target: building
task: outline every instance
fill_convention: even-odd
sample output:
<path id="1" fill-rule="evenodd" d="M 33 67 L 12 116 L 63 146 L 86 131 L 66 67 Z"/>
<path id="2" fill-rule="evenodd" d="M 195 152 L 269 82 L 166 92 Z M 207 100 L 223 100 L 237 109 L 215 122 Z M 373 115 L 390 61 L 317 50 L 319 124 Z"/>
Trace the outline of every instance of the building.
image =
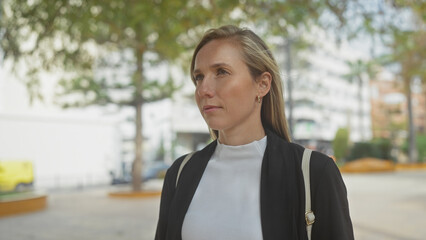
<path id="1" fill-rule="evenodd" d="M 407 128 L 408 116 L 406 97 L 403 90 L 404 88 L 402 82 L 396 81 L 392 79 L 378 79 L 371 82 L 372 93 L 371 100 L 371 107 L 373 136 L 376 138 L 392 138 L 399 134 L 405 137 Z M 422 133 L 426 133 L 426 98 L 420 84 L 413 84 L 412 89 L 413 117 L 416 132 Z"/>
<path id="2" fill-rule="evenodd" d="M 297 54 L 299 58 L 307 62 L 305 68 L 293 70 L 291 76 L 292 81 L 293 117 L 293 137 L 295 141 L 302 144 L 329 154 L 333 154 L 331 145 L 336 133 L 339 128 L 348 128 L 350 133 L 350 139 L 352 142 L 367 141 L 372 138 L 368 84 L 368 77 L 364 77 L 363 88 L 359 90 L 356 82 L 351 82 L 345 79 L 343 75 L 348 73 L 349 69 L 344 60 L 366 59 L 366 57 L 360 51 L 356 51 L 344 43 L 339 47 L 322 32 L 318 31 L 314 36 L 318 45 Z M 284 80 L 285 88 L 286 113 L 289 118 L 289 104 L 288 82 L 285 76 Z M 284 74 L 285 72 L 286 57 L 280 52 L 276 53 L 278 61 Z M 361 102 L 358 97 L 359 91 L 361 91 Z M 360 103 L 361 105 L 361 115 L 360 112 Z"/>
<path id="3" fill-rule="evenodd" d="M 76 110 L 64 111 L 54 106 L 36 101 L 31 105 L 24 85 L 17 79 L 0 67 L 0 161 L 6 161 L 22 160 L 31 161 L 34 167 L 34 185 L 36 189 L 81 188 L 96 185 L 105 185 L 111 182 L 110 172 L 120 167 L 121 143 L 120 116 L 105 116 L 96 109 Z"/>

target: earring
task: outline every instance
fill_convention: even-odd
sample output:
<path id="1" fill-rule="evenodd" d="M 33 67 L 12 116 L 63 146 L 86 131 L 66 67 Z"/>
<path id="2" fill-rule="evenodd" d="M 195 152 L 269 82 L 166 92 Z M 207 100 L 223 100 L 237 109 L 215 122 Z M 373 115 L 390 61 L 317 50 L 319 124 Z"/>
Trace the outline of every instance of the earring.
<path id="1" fill-rule="evenodd" d="M 259 96 L 257 96 L 257 102 L 260 103 L 261 103 L 261 97 Z"/>

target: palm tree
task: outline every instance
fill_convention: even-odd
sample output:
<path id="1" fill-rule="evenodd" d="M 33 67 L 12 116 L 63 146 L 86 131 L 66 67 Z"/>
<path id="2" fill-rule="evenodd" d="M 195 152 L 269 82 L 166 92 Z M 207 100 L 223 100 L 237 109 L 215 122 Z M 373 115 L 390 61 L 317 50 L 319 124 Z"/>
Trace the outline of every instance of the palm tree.
<path id="1" fill-rule="evenodd" d="M 393 35 L 393 41 L 390 45 L 392 52 L 389 63 L 395 63 L 399 64 L 400 68 L 399 76 L 404 85 L 404 91 L 407 99 L 408 121 L 408 134 L 409 150 L 408 148 L 409 161 L 413 163 L 418 161 L 418 152 L 416 146 L 416 128 L 414 122 L 414 117 L 411 84 L 414 78 L 418 77 L 424 84 L 426 77 L 426 35 L 426 31 L 402 31 L 394 30 Z"/>
<path id="2" fill-rule="evenodd" d="M 376 72 L 374 67 L 374 63 L 370 61 L 366 62 L 359 59 L 355 61 L 345 61 L 350 71 L 342 76 L 351 83 L 355 82 L 358 87 L 357 99 L 358 97 L 358 108 L 359 128 L 361 132 L 361 141 L 365 140 L 365 135 L 363 129 L 363 112 L 364 114 L 363 107 L 363 96 L 362 94 L 364 83 L 375 76 Z"/>

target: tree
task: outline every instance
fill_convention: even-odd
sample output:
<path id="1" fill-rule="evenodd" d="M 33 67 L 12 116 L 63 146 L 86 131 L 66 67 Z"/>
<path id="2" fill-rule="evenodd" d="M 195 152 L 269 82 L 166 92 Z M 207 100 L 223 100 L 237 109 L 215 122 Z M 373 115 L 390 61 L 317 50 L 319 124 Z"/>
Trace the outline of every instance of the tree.
<path id="1" fill-rule="evenodd" d="M 356 82 L 358 89 L 357 98 L 358 96 L 358 108 L 359 128 L 361 139 L 359 140 L 364 141 L 365 139 L 363 128 L 364 111 L 363 110 L 363 93 L 362 95 L 364 84 L 370 79 L 374 77 L 376 73 L 375 71 L 373 62 L 366 62 L 359 59 L 355 61 L 346 61 L 346 63 L 349 68 L 349 72 L 342 76 L 346 79 L 351 82 Z"/>
<path id="2" fill-rule="evenodd" d="M 408 138 L 409 148 L 408 150 L 410 163 L 418 161 L 418 152 L 416 148 L 416 127 L 414 123 L 414 116 L 412 98 L 412 92 L 411 85 L 414 78 L 418 77 L 425 81 L 426 77 L 425 71 L 426 65 L 426 32 L 421 32 L 403 31 L 395 30 L 393 37 L 393 42 L 391 45 L 392 53 L 390 57 L 390 61 L 398 64 L 400 68 L 399 74 L 398 74 L 404 86 L 404 93 L 406 98 L 408 114 L 407 113 L 408 131 Z"/>
<path id="3" fill-rule="evenodd" d="M 28 68 L 25 75 L 26 84 L 32 99 L 41 98 L 40 87 L 40 73 L 45 72 L 61 73 L 62 96 L 67 96 L 59 102 L 65 107 L 78 107 L 92 105 L 107 105 L 130 106 L 135 109 L 135 156 L 132 173 L 134 190 L 141 190 L 143 128 L 142 117 L 142 108 L 145 103 L 158 100 L 169 96 L 177 88 L 172 79 L 162 83 L 146 79 L 145 72 L 146 64 L 155 64 L 165 60 L 172 61 L 178 58 L 185 50 L 194 45 L 199 33 L 204 31 L 207 25 L 212 25 L 217 22 L 229 20 L 229 13 L 240 3 L 236 1 L 219 1 L 203 2 L 187 0 L 142 1 L 98 0 L 89 1 L 77 0 L 60 0 L 56 1 L 42 0 L 31 1 L 19 0 L 4 0 L 2 4 L 1 34 L 2 34 L 1 46 L 4 51 L 4 58 L 13 61 L 16 71 L 22 71 L 19 64 L 23 62 Z M 122 69 L 127 66 L 125 74 L 113 79 L 102 76 L 101 69 L 115 71 Z"/>
<path id="4" fill-rule="evenodd" d="M 418 161 L 418 152 L 416 148 L 416 127 L 414 123 L 414 116 L 412 98 L 412 91 L 411 86 L 414 79 L 419 78 L 423 84 L 426 82 L 426 15 L 424 14 L 426 9 L 426 2 L 404 1 L 392 1 L 393 6 L 400 12 L 407 12 L 411 13 L 411 18 L 408 26 L 401 27 L 397 25 L 400 23 L 391 22 L 386 33 L 391 39 L 385 43 L 390 48 L 390 53 L 382 56 L 382 61 L 386 64 L 393 64 L 397 66 L 398 70 L 397 74 L 403 83 L 408 112 L 407 116 L 408 134 L 408 153 L 410 162 L 414 162 Z"/>
<path id="5" fill-rule="evenodd" d="M 415 162 L 417 158 L 415 138 L 416 133 L 413 118 L 413 112 L 411 96 L 411 82 L 416 78 L 420 78 L 422 82 L 426 81 L 426 66 L 425 28 L 426 18 L 426 2 L 422 1 L 394 0 L 371 3 L 368 7 L 360 1 L 352 1 L 355 14 L 359 11 L 361 18 L 361 24 L 357 24 L 347 25 L 353 30 L 348 32 L 355 37 L 361 34 L 365 34 L 372 37 L 373 41 L 377 35 L 382 43 L 388 47 L 388 52 L 378 57 L 378 61 L 385 65 L 390 65 L 392 69 L 397 69 L 396 73 L 404 84 L 408 112 L 407 117 L 409 141 L 409 157 L 411 162 Z"/>

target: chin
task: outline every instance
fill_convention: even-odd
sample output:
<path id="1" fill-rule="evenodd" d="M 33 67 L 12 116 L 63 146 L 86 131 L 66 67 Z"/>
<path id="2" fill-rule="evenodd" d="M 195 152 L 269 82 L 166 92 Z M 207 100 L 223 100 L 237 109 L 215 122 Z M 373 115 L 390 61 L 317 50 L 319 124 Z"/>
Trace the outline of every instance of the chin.
<path id="1" fill-rule="evenodd" d="M 222 129 L 215 127 L 213 127 L 209 125 L 209 129 L 217 131 L 220 131 Z"/>
<path id="2" fill-rule="evenodd" d="M 209 123 L 207 123 L 208 127 L 213 130 L 219 131 L 223 129 L 224 129 L 223 125 L 219 124 Z"/>

